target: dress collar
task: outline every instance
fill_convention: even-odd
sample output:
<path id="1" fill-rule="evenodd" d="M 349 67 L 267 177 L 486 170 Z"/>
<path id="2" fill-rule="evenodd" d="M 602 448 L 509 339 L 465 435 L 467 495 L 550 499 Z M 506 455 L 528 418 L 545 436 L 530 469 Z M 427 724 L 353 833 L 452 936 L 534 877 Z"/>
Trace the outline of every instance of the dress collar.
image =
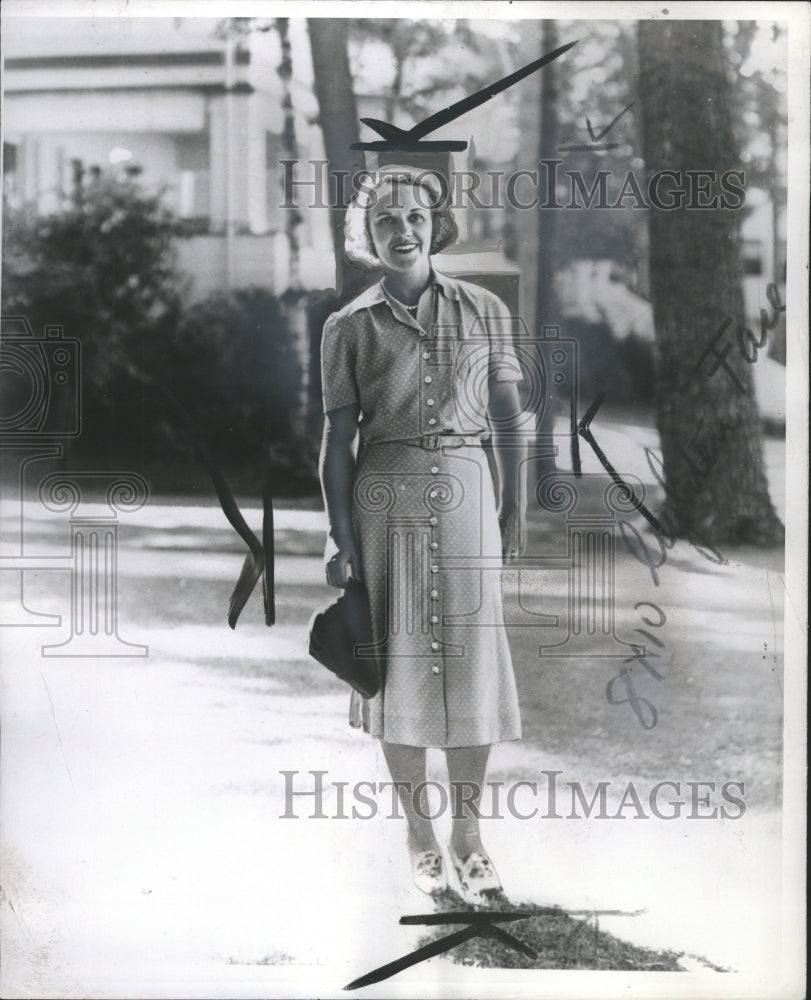
<path id="1" fill-rule="evenodd" d="M 380 280 L 360 294 L 345 307 L 348 315 L 360 310 L 369 308 L 380 303 L 384 303 L 391 306 L 392 301 L 397 302 L 397 300 L 383 289 L 382 278 Z M 457 284 L 455 280 L 437 271 L 432 268 L 432 278 L 429 288 L 433 285 L 439 289 L 446 298 L 458 301 L 459 295 Z"/>
<path id="2" fill-rule="evenodd" d="M 442 292 L 445 297 L 450 299 L 457 300 L 459 299 L 458 283 L 452 278 L 433 269 L 433 279 L 435 284 Z"/>

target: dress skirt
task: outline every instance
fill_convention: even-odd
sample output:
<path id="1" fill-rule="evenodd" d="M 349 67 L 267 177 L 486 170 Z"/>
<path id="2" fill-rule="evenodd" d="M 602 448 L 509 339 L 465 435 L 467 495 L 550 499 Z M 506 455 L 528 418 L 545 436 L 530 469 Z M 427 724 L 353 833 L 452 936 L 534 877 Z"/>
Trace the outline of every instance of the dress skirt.
<path id="1" fill-rule="evenodd" d="M 370 598 L 375 649 L 385 664 L 384 685 L 377 697 L 363 702 L 361 716 L 366 731 L 389 742 L 424 747 L 456 747 L 488 744 L 520 738 L 521 730 L 514 672 L 503 620 L 501 585 L 502 554 L 492 478 L 486 454 L 476 442 L 431 450 L 398 441 L 364 445 L 359 456 L 354 491 L 353 518 L 361 549 L 362 571 Z"/>

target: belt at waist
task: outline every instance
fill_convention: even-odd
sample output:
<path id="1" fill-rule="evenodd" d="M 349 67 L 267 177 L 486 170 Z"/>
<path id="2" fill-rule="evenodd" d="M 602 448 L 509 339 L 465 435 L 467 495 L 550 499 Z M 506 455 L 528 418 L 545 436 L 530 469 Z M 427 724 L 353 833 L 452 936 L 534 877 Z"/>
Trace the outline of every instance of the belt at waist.
<path id="1" fill-rule="evenodd" d="M 422 448 L 426 450 L 438 450 L 442 448 L 459 448 L 468 445 L 480 445 L 484 438 L 480 435 L 434 434 L 410 438 L 400 439 L 388 439 L 365 442 L 364 447 L 369 447 L 380 444 L 396 444 Z"/>

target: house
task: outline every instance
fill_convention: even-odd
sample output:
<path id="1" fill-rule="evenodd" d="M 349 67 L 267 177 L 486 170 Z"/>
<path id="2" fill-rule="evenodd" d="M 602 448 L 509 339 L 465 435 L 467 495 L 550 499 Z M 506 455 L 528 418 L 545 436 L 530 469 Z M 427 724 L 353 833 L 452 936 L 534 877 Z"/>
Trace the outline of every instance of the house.
<path id="1" fill-rule="evenodd" d="M 293 74 L 287 84 L 277 72 L 281 57 L 279 37 L 275 30 L 252 32 L 226 39 L 216 18 L 72 17 L 5 17 L 3 22 L 4 72 L 3 145 L 4 197 L 11 205 L 32 204 L 42 213 L 58 210 L 76 186 L 98 171 L 137 170 L 144 187 L 163 190 L 167 205 L 188 222 L 194 234 L 179 244 L 180 264 L 190 279 L 190 296 L 195 299 L 222 287 L 264 286 L 277 293 L 296 283 L 305 288 L 330 285 L 335 274 L 326 212 L 303 212 L 296 228 L 295 273 L 291 273 L 290 218 L 284 207 L 280 159 L 323 157 L 320 130 L 313 122 L 317 111 L 310 84 L 310 56 L 303 21 L 289 21 Z M 295 146 L 285 128 L 285 86 L 292 104 Z"/>

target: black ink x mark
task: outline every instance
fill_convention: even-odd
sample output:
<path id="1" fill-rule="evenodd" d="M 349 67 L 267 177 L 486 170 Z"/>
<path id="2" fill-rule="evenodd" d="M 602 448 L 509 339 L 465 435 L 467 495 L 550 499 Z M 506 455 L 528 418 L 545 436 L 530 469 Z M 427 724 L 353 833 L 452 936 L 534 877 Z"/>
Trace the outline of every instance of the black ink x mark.
<path id="1" fill-rule="evenodd" d="M 444 953 L 474 937 L 490 937 L 519 951 L 535 960 L 538 956 L 534 951 L 521 941 L 502 929 L 493 925 L 498 922 L 506 922 L 544 916 L 559 917 L 563 915 L 570 917 L 637 916 L 647 911 L 643 910 L 626 911 L 614 909 L 598 910 L 563 910 L 558 907 L 539 907 L 526 911 L 502 911 L 440 912 L 428 914 L 402 916 L 398 922 L 402 925 L 432 926 L 463 923 L 469 926 L 430 943 L 349 983 L 343 990 L 354 990 L 382 981 L 409 967 Z"/>
<path id="2" fill-rule="evenodd" d="M 469 926 L 430 943 L 349 983 L 343 990 L 354 990 L 383 981 L 403 970 L 431 958 L 442 954 L 475 937 L 492 938 L 534 959 L 539 956 L 519 939 L 493 924 L 525 919 L 537 914 L 533 912 L 497 912 L 452 912 L 400 917 L 400 924 L 432 925 L 465 923 Z"/>

